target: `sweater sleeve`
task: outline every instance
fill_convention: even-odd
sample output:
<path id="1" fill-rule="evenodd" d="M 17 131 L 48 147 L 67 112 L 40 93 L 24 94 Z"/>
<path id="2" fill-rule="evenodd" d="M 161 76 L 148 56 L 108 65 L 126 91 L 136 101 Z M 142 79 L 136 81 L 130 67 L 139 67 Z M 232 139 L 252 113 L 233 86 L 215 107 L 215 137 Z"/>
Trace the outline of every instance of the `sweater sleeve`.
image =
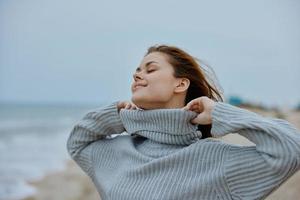
<path id="1" fill-rule="evenodd" d="M 211 134 L 215 137 L 223 136 L 229 133 L 238 133 L 253 142 L 256 146 L 248 146 L 230 145 L 226 154 L 225 167 L 225 177 L 233 199 L 260 199 L 267 196 L 297 171 L 300 167 L 300 132 L 288 122 L 284 120 L 270 117 L 265 117 L 245 109 L 239 108 L 229 104 L 221 102 L 217 102 L 212 112 L 212 125 Z"/>
<path id="2" fill-rule="evenodd" d="M 97 109 L 88 112 L 84 116 L 73 128 L 67 141 L 67 149 L 70 155 L 73 159 L 88 175 L 92 176 L 93 171 L 92 166 L 92 153 L 97 145 L 97 149 L 99 144 L 95 141 L 106 139 L 110 139 L 111 134 L 120 134 L 125 131 L 118 112 L 117 105 L 118 101 L 115 102 Z"/>

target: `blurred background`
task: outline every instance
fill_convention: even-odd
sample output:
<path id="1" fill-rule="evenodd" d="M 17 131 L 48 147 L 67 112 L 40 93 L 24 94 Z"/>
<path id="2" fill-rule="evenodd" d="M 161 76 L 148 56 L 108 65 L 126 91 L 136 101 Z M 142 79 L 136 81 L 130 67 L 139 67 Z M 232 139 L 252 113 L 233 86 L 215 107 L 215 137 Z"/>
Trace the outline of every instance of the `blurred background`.
<path id="1" fill-rule="evenodd" d="M 90 0 L 86 1 L 68 0 L 63 1 L 53 0 L 0 0 L 0 194 L 0 199 L 99 199 L 91 182 L 69 158 L 65 146 L 67 137 L 73 126 L 88 110 L 96 108 L 116 100 L 131 100 L 130 86 L 133 72 L 139 64 L 148 47 L 155 44 L 165 44 L 178 46 L 194 56 L 203 60 L 213 68 L 224 90 L 225 98 L 228 103 L 250 109 L 263 115 L 286 119 L 298 128 L 300 127 L 300 1 L 296 0 L 208 1 L 199 0 L 189 1 L 144 1 L 140 0 L 116 1 Z M 267 199 L 298 199 L 300 176 L 296 174 Z M 225 137 L 225 141 L 245 143 L 240 137 L 236 140 Z"/>

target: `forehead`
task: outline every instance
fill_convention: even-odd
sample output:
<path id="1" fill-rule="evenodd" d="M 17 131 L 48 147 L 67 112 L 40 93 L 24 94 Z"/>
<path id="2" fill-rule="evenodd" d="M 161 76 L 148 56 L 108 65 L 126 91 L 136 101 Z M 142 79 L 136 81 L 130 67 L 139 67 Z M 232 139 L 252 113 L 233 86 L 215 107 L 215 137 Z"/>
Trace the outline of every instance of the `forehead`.
<path id="1" fill-rule="evenodd" d="M 170 70 L 174 72 L 174 70 L 172 66 L 169 62 L 168 59 L 168 55 L 163 53 L 157 52 L 153 52 L 145 56 L 141 62 L 140 66 L 136 68 L 136 71 L 140 70 L 144 68 L 148 68 L 152 63 L 155 65 L 156 65 L 161 69 L 168 71 L 170 71 Z"/>
<path id="2" fill-rule="evenodd" d="M 149 54 L 144 57 L 141 63 L 141 64 L 145 64 L 150 61 L 154 61 L 158 63 L 167 63 L 167 56 L 162 53 L 158 52 L 153 52 Z"/>

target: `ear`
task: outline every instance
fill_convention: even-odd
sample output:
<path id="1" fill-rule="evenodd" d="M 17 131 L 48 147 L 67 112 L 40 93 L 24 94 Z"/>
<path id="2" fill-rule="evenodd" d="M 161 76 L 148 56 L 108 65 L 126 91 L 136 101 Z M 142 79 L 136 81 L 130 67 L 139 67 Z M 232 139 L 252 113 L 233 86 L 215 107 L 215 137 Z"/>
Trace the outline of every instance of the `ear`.
<path id="1" fill-rule="evenodd" d="M 181 93 L 187 91 L 189 87 L 190 83 L 189 79 L 185 78 L 181 78 L 179 79 L 178 80 L 178 81 L 174 91 L 176 93 Z"/>

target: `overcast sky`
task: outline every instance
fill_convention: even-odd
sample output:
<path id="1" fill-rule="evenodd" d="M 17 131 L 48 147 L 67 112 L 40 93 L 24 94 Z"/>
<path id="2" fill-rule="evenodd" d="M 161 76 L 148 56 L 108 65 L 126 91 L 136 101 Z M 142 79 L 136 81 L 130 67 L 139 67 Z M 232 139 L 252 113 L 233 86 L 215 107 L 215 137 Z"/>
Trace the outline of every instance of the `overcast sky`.
<path id="1" fill-rule="evenodd" d="M 110 102 L 116 100 L 129 100 L 131 96 L 130 87 L 132 80 L 132 74 L 150 45 L 161 43 L 175 45 L 185 50 L 194 56 L 204 60 L 213 67 L 227 96 L 232 95 L 238 95 L 248 100 L 268 105 L 295 106 L 300 100 L 300 1 L 296 0 L 206 1 L 163 1 L 159 0 L 145 1 L 140 0 L 132 1 L 105 1 L 97 0 L 91 1 L 63 0 L 1 0 L 0 5 L 0 101 L 11 101 L 67 103 L 94 103 Z"/>

